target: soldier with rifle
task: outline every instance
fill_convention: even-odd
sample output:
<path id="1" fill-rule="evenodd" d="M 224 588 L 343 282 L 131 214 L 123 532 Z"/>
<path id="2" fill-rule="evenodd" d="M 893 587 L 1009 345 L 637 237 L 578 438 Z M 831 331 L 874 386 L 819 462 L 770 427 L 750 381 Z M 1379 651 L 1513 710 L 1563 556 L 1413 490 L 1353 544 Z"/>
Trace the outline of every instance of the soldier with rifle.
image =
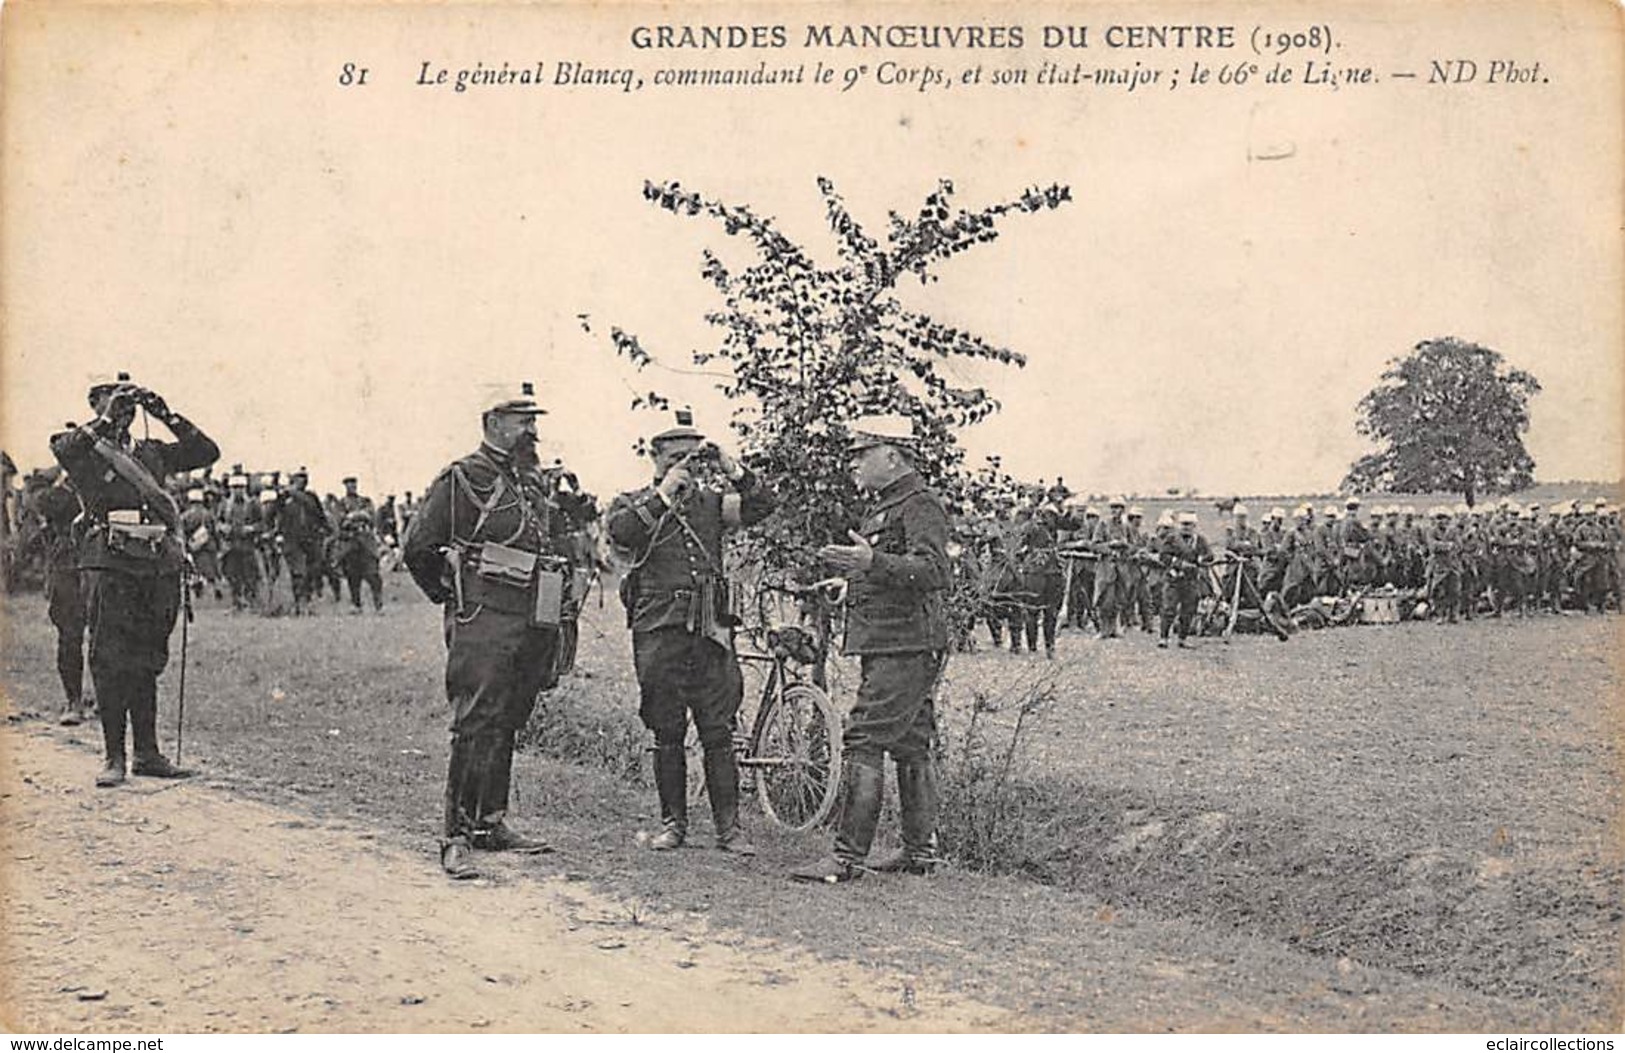
<path id="1" fill-rule="evenodd" d="M 1066 585 L 1067 626 L 1087 630 L 1091 621 L 1098 622 L 1094 604 L 1095 572 L 1097 555 L 1088 548 L 1088 542 L 1100 520 L 1099 509 L 1089 504 L 1081 510 L 1081 515 L 1073 512 L 1070 517 L 1075 524 L 1068 539 L 1060 545 L 1058 553 L 1065 571 Z"/>
<path id="2" fill-rule="evenodd" d="M 1141 506 L 1131 506 L 1127 511 L 1127 518 L 1131 550 L 1134 556 L 1128 563 L 1124 589 L 1125 597 L 1124 614 L 1125 624 L 1132 622 L 1137 615 L 1142 631 L 1148 634 L 1153 631 L 1161 596 L 1160 576 L 1157 587 L 1153 588 L 1153 573 L 1155 561 L 1143 558 L 1153 553 L 1152 537 L 1144 529 L 1145 514 Z"/>
<path id="3" fill-rule="evenodd" d="M 1587 503 L 1582 506 L 1578 505 L 1580 517 L 1572 532 L 1570 541 L 1572 569 L 1571 578 L 1574 582 L 1581 610 L 1601 614 L 1605 612 L 1608 590 L 1608 564 L 1613 561 L 1613 547 L 1606 528 L 1598 517 L 1598 505 Z"/>
<path id="4" fill-rule="evenodd" d="M 1257 594 L 1259 590 L 1258 559 L 1262 553 L 1262 538 L 1259 531 L 1249 525 L 1249 509 L 1239 501 L 1231 507 L 1232 522 L 1225 528 L 1224 549 L 1236 559 L 1221 583 L 1225 596 L 1239 595 L 1244 587 L 1249 587 L 1250 594 Z M 1245 580 L 1243 584 L 1234 586 L 1232 575 L 1241 575 Z"/>
<path id="5" fill-rule="evenodd" d="M 1164 536 L 1157 545 L 1156 554 L 1163 573 L 1163 591 L 1160 608 L 1160 629 L 1159 648 L 1167 648 L 1171 629 L 1177 630 L 1178 647 L 1186 648 L 1192 620 L 1195 616 L 1200 589 L 1200 577 L 1204 568 L 1212 565 L 1213 559 L 1208 542 L 1197 530 L 1198 519 L 1194 512 L 1184 511 L 1177 515 L 1177 532 Z"/>
<path id="6" fill-rule="evenodd" d="M 1286 513 L 1284 508 L 1274 507 L 1266 514 L 1264 523 L 1259 532 L 1261 555 L 1258 586 L 1261 594 L 1283 593 L 1287 566 L 1290 558 L 1287 549 L 1287 536 L 1285 528 Z"/>
<path id="7" fill-rule="evenodd" d="M 1099 623 L 1098 639 L 1118 638 L 1119 634 L 1119 612 L 1129 601 L 1130 575 L 1136 538 L 1125 517 L 1128 502 L 1122 496 L 1112 496 L 1108 502 L 1108 514 L 1096 526 L 1089 540 L 1090 546 L 1098 558 L 1096 569 L 1094 605 Z"/>
<path id="8" fill-rule="evenodd" d="M 157 680 L 168 661 L 168 640 L 182 609 L 185 554 L 178 507 L 162 485 L 165 476 L 208 466 L 220 457 L 217 445 L 154 392 L 134 384 L 122 373 L 118 382 L 95 384 L 88 399 L 97 416 L 90 423 L 61 432 L 50 439 L 53 455 L 72 478 L 85 509 L 87 525 L 78 563 L 84 572 L 90 641 L 89 663 L 99 703 L 107 759 L 96 785 L 114 787 L 126 779 L 126 720 L 134 739 L 134 774 L 175 779 L 192 773 L 170 763 L 159 750 L 157 738 Z M 139 409 L 166 426 L 176 441 L 132 440 L 129 429 Z"/>

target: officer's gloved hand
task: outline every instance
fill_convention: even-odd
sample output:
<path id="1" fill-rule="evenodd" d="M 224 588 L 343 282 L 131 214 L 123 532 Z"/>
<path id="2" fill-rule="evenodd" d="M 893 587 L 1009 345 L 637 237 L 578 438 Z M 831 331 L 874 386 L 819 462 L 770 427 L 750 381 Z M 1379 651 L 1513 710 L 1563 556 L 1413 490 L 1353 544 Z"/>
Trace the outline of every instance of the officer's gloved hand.
<path id="1" fill-rule="evenodd" d="M 154 417 L 166 422 L 172 417 L 172 413 L 164 399 L 155 392 L 143 389 L 143 396 L 140 404 Z"/>
<path id="2" fill-rule="evenodd" d="M 742 468 L 736 459 L 720 447 L 713 446 L 716 452 L 717 463 L 730 480 L 738 480 L 744 474 Z"/>

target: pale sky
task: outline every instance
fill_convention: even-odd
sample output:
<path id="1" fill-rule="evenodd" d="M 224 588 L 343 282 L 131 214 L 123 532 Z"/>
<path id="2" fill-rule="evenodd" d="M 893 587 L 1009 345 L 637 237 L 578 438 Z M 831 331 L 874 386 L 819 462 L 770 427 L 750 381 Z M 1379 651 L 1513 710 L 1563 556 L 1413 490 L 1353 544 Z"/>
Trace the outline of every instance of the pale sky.
<path id="1" fill-rule="evenodd" d="M 1033 43 L 1039 24 L 1119 20 L 1127 7 L 996 7 L 996 21 L 1028 25 L 1029 47 L 1014 53 L 635 53 L 626 42 L 631 25 L 676 17 L 666 8 L 266 9 L 6 6 L 2 442 L 24 468 L 48 462 L 47 433 L 84 413 L 85 384 L 122 368 L 163 393 L 251 469 L 310 465 L 319 490 L 354 472 L 369 493 L 419 491 L 445 462 L 478 442 L 477 409 L 494 384 L 533 378 L 542 390 L 544 455 L 560 455 L 600 494 L 643 481 L 630 443 L 664 422 L 628 409 L 633 392 L 654 389 L 695 405 L 720 435 L 722 411 L 705 378 L 631 369 L 614 358 L 607 331 L 618 324 L 675 367 L 719 338 L 701 319 L 718 302 L 698 273 L 700 249 L 730 244 L 712 222 L 673 217 L 641 200 L 644 179 L 668 180 L 756 208 L 833 259 L 814 179 L 827 174 L 876 235 L 889 208 L 911 213 L 944 176 L 971 207 L 1059 181 L 1075 198 L 1060 211 L 1006 218 L 1001 238 L 942 267 L 940 283 L 904 297 L 1029 357 L 1028 368 L 955 367 L 999 396 L 1005 412 L 965 435 L 974 457 L 996 450 L 1024 478 L 1065 476 L 1074 489 L 1267 493 L 1333 489 L 1360 452 L 1353 407 L 1390 359 L 1428 337 L 1454 335 L 1492 346 L 1543 382 L 1527 441 L 1543 480 L 1621 475 L 1621 69 L 1610 4 L 1480 4 L 1468 24 L 1464 5 L 1414 5 L 1332 5 L 1346 55 L 1385 69 L 1422 69 L 1430 56 L 1508 54 L 1541 59 L 1551 82 L 1539 87 L 1427 87 L 1419 80 L 1366 88 L 1134 92 L 1091 87 L 961 88 L 935 94 L 883 87 L 683 90 L 479 87 L 462 94 L 414 85 L 422 61 L 450 67 L 586 60 L 608 65 L 846 63 L 889 57 L 956 67 L 1072 61 L 1189 65 L 1191 53 L 1045 55 Z M 692 8 L 712 21 L 807 23 L 832 17 L 825 7 Z M 871 21 L 971 20 L 971 7 L 872 8 Z M 366 88 L 335 86 L 344 60 L 369 65 Z"/>

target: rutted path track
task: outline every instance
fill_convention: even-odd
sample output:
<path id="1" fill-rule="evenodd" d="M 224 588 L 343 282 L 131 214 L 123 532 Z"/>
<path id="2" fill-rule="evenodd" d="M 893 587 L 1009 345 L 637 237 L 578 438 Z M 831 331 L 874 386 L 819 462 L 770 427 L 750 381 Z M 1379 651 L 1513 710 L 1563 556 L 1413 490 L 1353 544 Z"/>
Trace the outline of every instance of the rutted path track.
<path id="1" fill-rule="evenodd" d="M 1003 1012 L 829 963 L 775 945 L 731 946 L 708 939 L 703 922 L 677 917 L 641 918 L 565 876 L 530 878 L 522 869 L 559 874 L 552 857 L 491 859 L 492 878 L 472 883 L 446 882 L 424 857 L 395 846 L 362 824 L 319 821 L 229 795 L 201 780 L 174 783 L 137 779 L 112 792 L 91 788 L 92 756 L 12 725 L 4 730 L 4 915 L 9 931 L 0 972 L 9 978 L 5 1026 L 26 1031 L 598 1031 L 968 1030 L 1015 1026 Z"/>

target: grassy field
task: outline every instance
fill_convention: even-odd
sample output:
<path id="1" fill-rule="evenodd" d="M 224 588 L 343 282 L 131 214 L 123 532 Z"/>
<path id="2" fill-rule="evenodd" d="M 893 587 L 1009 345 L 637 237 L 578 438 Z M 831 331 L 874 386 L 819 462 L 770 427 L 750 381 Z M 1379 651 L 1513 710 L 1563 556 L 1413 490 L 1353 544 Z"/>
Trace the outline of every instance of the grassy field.
<path id="1" fill-rule="evenodd" d="M 622 897 L 632 915 L 703 914 L 721 942 L 773 939 L 894 970 L 900 978 L 926 974 L 978 998 L 1021 1010 L 1036 1028 L 1365 1030 L 1612 1029 L 1620 1023 L 1621 908 L 1618 618 L 1581 616 L 1350 628 L 1162 653 L 1141 633 L 1107 643 L 1065 633 L 1057 663 L 986 650 L 952 661 L 941 702 L 950 779 L 985 794 L 980 805 L 960 794 L 944 826 L 982 822 L 988 795 L 1020 804 L 998 816 L 996 873 L 956 866 L 934 879 L 871 878 L 847 890 L 806 889 L 783 880 L 784 868 L 827 847 L 827 833 L 791 836 L 753 821 L 762 855 L 746 863 L 702 849 L 659 855 L 640 850 L 634 835 L 654 824 L 626 632 L 614 597 L 588 611 L 578 669 L 542 706 L 516 773 L 517 818 L 559 844 L 549 863 Z M 324 814 L 354 815 L 428 852 L 437 830 L 447 739 L 438 615 L 393 574 L 386 615 L 260 618 L 205 605 L 191 631 L 185 755 L 220 786 Z M 4 681 L 16 712 L 45 714 L 57 705 L 49 627 L 38 597 L 18 597 L 7 606 Z M 1003 760 L 1024 686 L 1048 698 L 1027 714 L 1005 780 L 988 780 L 986 760 Z M 164 739 L 173 742 L 173 672 L 163 685 Z M 63 731 L 85 743 L 88 783 L 95 733 Z"/>

